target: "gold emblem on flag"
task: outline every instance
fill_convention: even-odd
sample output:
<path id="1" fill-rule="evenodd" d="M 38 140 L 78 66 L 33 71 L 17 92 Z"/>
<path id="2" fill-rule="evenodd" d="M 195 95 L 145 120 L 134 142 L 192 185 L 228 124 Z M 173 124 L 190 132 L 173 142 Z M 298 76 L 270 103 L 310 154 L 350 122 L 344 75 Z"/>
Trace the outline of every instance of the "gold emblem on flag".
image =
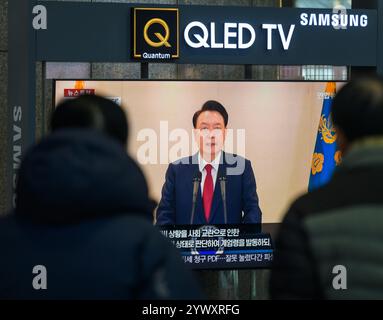
<path id="1" fill-rule="evenodd" d="M 317 173 L 321 173 L 323 169 L 324 161 L 324 155 L 320 153 L 314 153 L 312 163 L 312 167 L 311 172 L 312 170 L 312 175 L 316 175 Z"/>
<path id="2" fill-rule="evenodd" d="M 332 144 L 336 141 L 337 135 L 336 136 L 336 131 L 332 123 L 331 119 L 326 120 L 325 115 L 322 115 L 320 120 L 319 129 L 319 133 L 323 134 L 322 135 L 322 138 L 325 142 L 327 144 Z"/>

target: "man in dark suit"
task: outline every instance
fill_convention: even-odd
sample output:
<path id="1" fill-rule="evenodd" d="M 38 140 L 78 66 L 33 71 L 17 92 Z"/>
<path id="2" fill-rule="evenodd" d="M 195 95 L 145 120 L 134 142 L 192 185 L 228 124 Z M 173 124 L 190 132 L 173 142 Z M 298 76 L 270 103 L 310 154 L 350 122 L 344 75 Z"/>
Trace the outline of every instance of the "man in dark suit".
<path id="1" fill-rule="evenodd" d="M 225 142 L 228 119 L 228 115 L 224 107 L 218 101 L 207 101 L 202 108 L 194 114 L 193 121 L 195 138 L 199 148 L 199 152 L 192 156 L 181 159 L 169 165 L 166 175 L 166 180 L 162 190 L 162 197 L 157 212 L 156 225 L 198 224 L 202 225 L 209 224 L 224 224 L 261 223 L 261 211 L 259 207 L 256 189 L 256 183 L 250 160 L 222 151 Z M 193 210 L 193 190 L 197 191 L 198 186 L 198 191 Z M 226 203 L 222 200 L 226 197 Z M 226 214 L 224 209 L 226 204 Z"/>

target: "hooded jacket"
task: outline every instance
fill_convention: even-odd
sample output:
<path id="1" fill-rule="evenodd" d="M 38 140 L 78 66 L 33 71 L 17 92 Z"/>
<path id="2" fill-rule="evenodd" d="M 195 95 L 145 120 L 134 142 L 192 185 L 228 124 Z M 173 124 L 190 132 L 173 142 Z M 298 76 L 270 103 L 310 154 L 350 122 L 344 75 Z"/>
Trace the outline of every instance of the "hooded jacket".
<path id="1" fill-rule="evenodd" d="M 147 184 L 141 170 L 118 143 L 95 131 L 78 129 L 56 131 L 31 149 L 24 158 L 20 168 L 17 189 L 16 208 L 13 213 L 0 220 L 0 298 L 5 299 L 188 299 L 199 298 L 199 292 L 190 274 L 183 265 L 178 253 L 172 246 L 152 225 L 153 204 L 149 201 Z"/>
<path id="2" fill-rule="evenodd" d="M 383 223 L 383 139 L 378 139 L 367 139 L 355 144 L 336 171 L 328 184 L 300 198 L 293 204 L 283 220 L 275 246 L 275 258 L 270 283 L 271 299 L 383 299 L 383 252 L 382 245 Z"/>

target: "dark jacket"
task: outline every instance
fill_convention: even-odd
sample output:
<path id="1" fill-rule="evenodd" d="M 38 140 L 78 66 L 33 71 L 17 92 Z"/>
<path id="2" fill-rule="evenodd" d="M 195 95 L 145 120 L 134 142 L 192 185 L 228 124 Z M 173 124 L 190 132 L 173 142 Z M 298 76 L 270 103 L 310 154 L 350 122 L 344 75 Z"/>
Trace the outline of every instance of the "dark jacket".
<path id="1" fill-rule="evenodd" d="M 216 184 L 215 185 L 211 213 L 209 221 L 206 221 L 203 207 L 201 186 L 199 186 L 193 223 L 201 225 L 208 224 L 225 224 L 222 195 L 220 183 L 218 177 L 222 176 L 226 176 L 227 214 L 227 224 L 255 223 L 261 223 L 262 214 L 260 210 L 254 173 L 250 161 L 238 156 L 223 152 L 222 155 L 222 162 L 219 166 Z M 180 160 L 169 165 L 166 175 L 166 179 L 162 191 L 162 197 L 157 212 L 157 225 L 185 225 L 190 224 L 191 220 L 193 193 L 193 178 L 199 170 L 198 159 L 198 155 L 194 155 Z"/>
<path id="2" fill-rule="evenodd" d="M 371 140 L 354 146 L 327 185 L 298 199 L 292 206 L 283 221 L 277 241 L 274 266 L 272 271 L 270 289 L 272 298 L 277 299 L 383 299 L 383 150 L 382 140 L 375 141 Z M 338 284 L 346 285 L 347 290 L 339 289 Z M 336 266 L 341 266 L 342 270 Z"/>
<path id="3" fill-rule="evenodd" d="M 120 145 L 96 132 L 83 130 L 64 130 L 52 134 L 28 152 L 20 168 L 15 212 L 0 220 L 0 298 L 15 299 L 174 299 L 199 298 L 199 293 L 190 274 L 186 271 L 177 251 L 170 244 L 151 224 L 153 207 L 148 198 L 148 189 L 142 172 Z M 43 265 L 47 271 L 47 290 L 35 290 L 32 283 L 37 274 L 31 273 L 36 265 Z"/>

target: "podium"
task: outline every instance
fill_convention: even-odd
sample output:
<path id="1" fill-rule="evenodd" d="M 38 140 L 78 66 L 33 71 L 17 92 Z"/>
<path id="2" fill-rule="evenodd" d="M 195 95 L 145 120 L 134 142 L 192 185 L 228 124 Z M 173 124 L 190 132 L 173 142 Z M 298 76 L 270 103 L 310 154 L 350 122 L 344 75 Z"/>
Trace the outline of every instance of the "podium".
<path id="1" fill-rule="evenodd" d="M 170 240 L 175 247 L 179 249 L 184 263 L 190 267 L 199 281 L 208 299 L 226 300 L 268 299 L 268 286 L 270 270 L 273 259 L 273 236 L 276 231 L 275 224 L 254 225 L 250 224 L 240 225 L 189 225 L 165 226 L 159 227 L 162 234 Z"/>

